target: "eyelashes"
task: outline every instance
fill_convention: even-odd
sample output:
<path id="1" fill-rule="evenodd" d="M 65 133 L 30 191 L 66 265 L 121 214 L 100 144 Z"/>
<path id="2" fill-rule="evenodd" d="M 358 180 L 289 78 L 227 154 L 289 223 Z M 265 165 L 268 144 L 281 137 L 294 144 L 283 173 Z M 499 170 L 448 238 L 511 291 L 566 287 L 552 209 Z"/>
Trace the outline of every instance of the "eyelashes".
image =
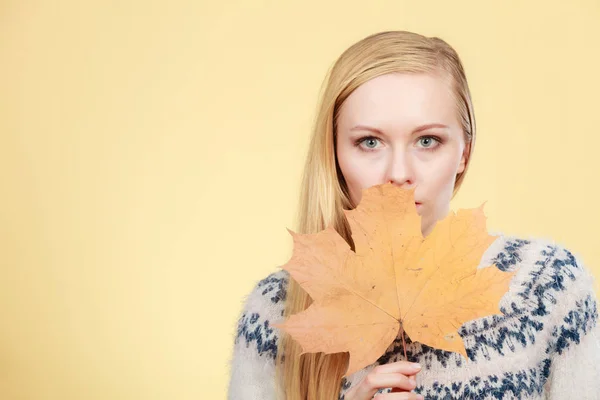
<path id="1" fill-rule="evenodd" d="M 375 148 L 371 148 L 362 146 L 363 142 L 369 140 L 373 140 L 380 141 L 380 139 L 374 136 L 370 135 L 361 137 L 354 141 L 354 146 L 359 148 L 361 151 L 368 152 L 372 152 L 378 150 Z M 427 147 L 420 147 L 425 151 L 431 152 L 436 150 L 443 143 L 442 139 L 436 136 L 432 135 L 427 135 L 425 136 L 421 136 L 418 140 L 419 142 L 425 139 L 431 139 L 434 141 L 434 145 Z"/>

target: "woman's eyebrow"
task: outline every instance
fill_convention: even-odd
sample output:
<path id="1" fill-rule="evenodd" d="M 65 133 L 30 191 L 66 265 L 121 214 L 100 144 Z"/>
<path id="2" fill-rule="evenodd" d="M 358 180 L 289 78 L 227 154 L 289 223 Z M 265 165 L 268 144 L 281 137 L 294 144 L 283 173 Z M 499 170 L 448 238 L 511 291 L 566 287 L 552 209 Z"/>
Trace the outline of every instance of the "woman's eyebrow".
<path id="1" fill-rule="evenodd" d="M 425 124 L 418 127 L 413 130 L 413 133 L 419 132 L 425 130 L 432 128 L 438 128 L 449 129 L 449 126 L 439 123 L 432 123 L 428 124 Z"/>
<path id="2" fill-rule="evenodd" d="M 357 125 L 350 129 L 350 131 L 370 131 L 377 134 L 384 136 L 386 135 L 380 130 L 379 129 L 363 125 Z"/>
<path id="3" fill-rule="evenodd" d="M 416 127 L 412 132 L 412 134 L 429 129 L 434 128 L 440 128 L 449 129 L 449 126 L 439 123 L 430 123 L 426 124 Z M 380 130 L 376 128 L 363 125 L 357 125 L 350 129 L 351 131 L 360 130 L 370 131 L 380 135 L 385 136 L 385 134 Z"/>

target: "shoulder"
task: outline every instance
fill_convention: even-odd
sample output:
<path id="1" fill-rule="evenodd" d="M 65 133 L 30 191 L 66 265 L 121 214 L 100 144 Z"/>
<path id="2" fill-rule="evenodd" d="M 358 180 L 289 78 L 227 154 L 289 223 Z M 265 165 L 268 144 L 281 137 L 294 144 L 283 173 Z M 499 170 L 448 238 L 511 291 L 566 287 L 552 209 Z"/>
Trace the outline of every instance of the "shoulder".
<path id="1" fill-rule="evenodd" d="M 584 265 L 580 256 L 565 246 L 549 238 L 537 237 L 521 237 L 502 234 L 491 233 L 496 239 L 485 252 L 480 262 L 479 268 L 496 267 L 505 272 L 514 272 L 507 291 L 499 302 L 500 315 L 492 315 L 466 323 L 461 327 L 460 334 L 467 339 L 469 357 L 473 360 L 480 359 L 489 359 L 489 350 L 493 349 L 503 356 L 518 349 L 535 348 L 547 355 L 559 353 L 573 344 L 579 344 L 580 340 L 595 328 L 598 319 L 597 300 L 594 288 L 594 277 Z M 491 335 L 482 335 L 488 331 Z M 519 342 L 521 347 L 515 346 Z"/>
<path id="2" fill-rule="evenodd" d="M 495 264 L 500 270 L 516 272 L 510 284 L 509 291 L 501 303 L 506 312 L 519 314 L 519 310 L 523 313 L 522 317 L 536 320 L 546 326 L 556 338 L 558 343 L 567 343 L 558 337 L 562 332 L 576 342 L 579 336 L 589 331 L 597 324 L 598 316 L 595 286 L 596 278 L 584 263 L 581 254 L 550 238 L 538 237 L 522 237 L 501 235 L 485 253 L 480 266 Z"/>
<path id="3" fill-rule="evenodd" d="M 280 317 L 282 314 L 287 296 L 287 288 L 290 277 L 288 272 L 284 270 L 280 270 L 271 273 L 256 283 L 251 291 L 246 297 L 244 307 L 244 311 L 253 311 L 257 312 L 261 311 L 266 315 L 273 317 Z"/>
<path id="4" fill-rule="evenodd" d="M 482 257 L 480 267 L 484 267 L 493 264 L 503 271 L 513 271 L 520 268 L 533 265 L 541 261 L 545 258 L 553 256 L 559 251 L 561 246 L 549 238 L 535 237 L 528 237 L 498 233 L 490 233 L 497 238 L 489 247 Z"/>
<path id="5" fill-rule="evenodd" d="M 481 260 L 480 267 L 484 267 L 493 264 L 503 271 L 516 271 L 515 279 L 524 284 L 537 282 L 546 284 L 547 287 L 559 291 L 567 291 L 587 289 L 593 293 L 595 278 L 585 264 L 582 255 L 550 238 L 544 237 L 529 237 L 500 234 L 495 234 L 497 238 L 484 254 Z"/>
<path id="6" fill-rule="evenodd" d="M 275 379 L 280 332 L 271 324 L 279 321 L 283 318 L 284 306 L 287 292 L 288 274 L 285 270 L 279 270 L 254 283 L 250 291 L 245 297 L 237 324 L 237 330 L 231 358 L 229 364 L 231 370 L 229 387 L 227 399 L 273 399 L 278 390 Z"/>
<path id="7" fill-rule="evenodd" d="M 256 283 L 250 292 L 245 298 L 243 308 L 237 324 L 236 344 L 243 344 L 247 347 L 253 347 L 259 355 L 267 357 L 274 360 L 277 353 L 277 345 L 281 333 L 271 323 L 282 322 L 287 294 L 287 288 L 289 280 L 289 273 L 284 270 L 279 270 L 270 274 Z"/>

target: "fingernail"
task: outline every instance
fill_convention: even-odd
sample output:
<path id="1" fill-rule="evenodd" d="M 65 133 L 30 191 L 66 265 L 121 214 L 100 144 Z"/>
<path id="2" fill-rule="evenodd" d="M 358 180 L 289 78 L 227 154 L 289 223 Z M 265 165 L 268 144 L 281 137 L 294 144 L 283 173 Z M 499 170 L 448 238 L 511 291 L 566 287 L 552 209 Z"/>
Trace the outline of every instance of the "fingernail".
<path id="1" fill-rule="evenodd" d="M 418 363 L 412 363 L 413 367 L 418 368 L 416 369 L 421 369 L 421 365 Z"/>
<path id="2" fill-rule="evenodd" d="M 417 395 L 417 399 L 421 400 L 425 399 L 424 398 L 422 395 L 418 394 Z"/>

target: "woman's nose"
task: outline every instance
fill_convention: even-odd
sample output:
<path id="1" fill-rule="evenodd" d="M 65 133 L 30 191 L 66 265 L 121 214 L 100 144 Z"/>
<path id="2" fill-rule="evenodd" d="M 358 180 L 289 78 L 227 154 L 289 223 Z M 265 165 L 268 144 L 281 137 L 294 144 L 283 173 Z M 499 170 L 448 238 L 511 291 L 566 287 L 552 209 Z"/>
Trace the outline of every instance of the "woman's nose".
<path id="1" fill-rule="evenodd" d="M 386 182 L 392 183 L 403 187 L 407 186 L 411 186 L 414 184 L 415 178 L 413 173 L 413 169 L 410 160 L 406 157 L 395 157 L 390 163 L 387 174 Z"/>

